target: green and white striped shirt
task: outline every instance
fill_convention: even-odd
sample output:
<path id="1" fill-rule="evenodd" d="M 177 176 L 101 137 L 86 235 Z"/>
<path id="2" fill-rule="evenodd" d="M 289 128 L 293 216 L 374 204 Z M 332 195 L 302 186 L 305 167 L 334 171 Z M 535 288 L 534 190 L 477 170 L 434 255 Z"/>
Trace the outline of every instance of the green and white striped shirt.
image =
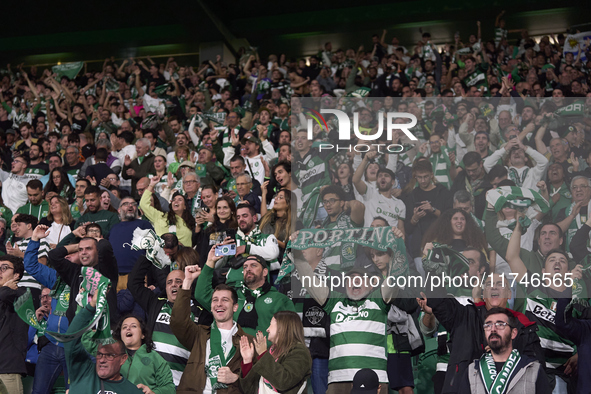
<path id="1" fill-rule="evenodd" d="M 41 289 L 42 285 L 37 281 L 29 274 L 25 271 L 22 278 L 18 283 L 18 287 L 26 287 L 30 288 Z M 50 250 L 50 246 L 45 240 L 41 238 L 38 253 L 38 258 L 47 257 Z M 19 247 L 17 248 L 24 253 L 26 251 L 30 238 L 19 241 L 15 243 L 15 247 Z"/>
<path id="2" fill-rule="evenodd" d="M 173 333 L 170 327 L 170 320 L 172 312 L 172 304 L 168 301 L 162 306 L 155 323 L 152 338 L 155 346 L 155 350 L 163 357 L 168 364 L 171 370 L 175 386 L 178 386 L 184 370 L 190 355 L 190 351 L 181 344 Z M 191 314 L 191 320 L 197 322 L 192 312 Z"/>
<path id="3" fill-rule="evenodd" d="M 331 293 L 333 298 L 329 298 L 323 308 L 330 314 L 330 346 L 328 383 L 341 382 L 351 382 L 356 372 L 363 368 L 370 368 L 376 372 L 380 382 L 387 383 L 388 379 L 386 370 L 387 364 L 386 342 L 387 314 L 390 307 L 382 300 L 379 288 L 367 298 L 359 301 L 355 301 L 337 293 Z"/>
<path id="4" fill-rule="evenodd" d="M 527 300 L 524 313 L 530 321 L 535 321 L 539 328 L 538 335 L 540 339 L 540 343 L 543 350 L 546 362 L 546 368 L 555 369 L 566 363 L 567 360 L 575 354 L 575 345 L 570 341 L 560 336 L 557 332 L 555 321 L 557 299 L 550 296 L 553 295 L 560 295 L 560 293 L 548 288 L 537 288 L 533 290 L 528 290 Z M 576 309 L 570 313 L 575 313 L 577 318 L 580 315 Z"/>

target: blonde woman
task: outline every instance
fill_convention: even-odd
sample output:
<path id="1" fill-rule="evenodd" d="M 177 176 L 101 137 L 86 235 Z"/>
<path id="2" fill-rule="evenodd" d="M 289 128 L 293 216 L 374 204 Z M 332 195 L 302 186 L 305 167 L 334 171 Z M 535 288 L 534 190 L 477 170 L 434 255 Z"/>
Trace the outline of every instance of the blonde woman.
<path id="1" fill-rule="evenodd" d="M 49 234 L 45 239 L 50 245 L 52 249 L 69 234 L 71 233 L 75 223 L 70 211 L 67 200 L 63 197 L 57 195 L 50 198 L 49 203 L 49 212 L 47 217 L 40 220 L 39 224 L 45 225 L 49 227 Z"/>

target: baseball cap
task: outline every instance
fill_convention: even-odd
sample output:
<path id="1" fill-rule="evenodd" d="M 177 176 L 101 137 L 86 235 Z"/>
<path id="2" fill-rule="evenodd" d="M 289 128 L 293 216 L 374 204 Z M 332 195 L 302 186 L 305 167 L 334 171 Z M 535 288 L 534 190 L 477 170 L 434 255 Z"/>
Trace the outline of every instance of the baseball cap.
<path id="1" fill-rule="evenodd" d="M 381 173 L 387 173 L 393 180 L 396 179 L 395 173 L 391 170 L 388 168 L 384 167 L 380 167 L 377 172 L 377 176 L 378 175 Z"/>
<path id="2" fill-rule="evenodd" d="M 179 168 L 184 167 L 188 167 L 193 169 L 195 168 L 195 164 L 187 159 L 179 164 Z"/>
<path id="3" fill-rule="evenodd" d="M 367 368 L 359 370 L 355 375 L 353 379 L 353 386 L 350 392 L 352 394 L 364 394 L 377 393 L 380 385 L 377 373 L 371 369 Z"/>
<path id="4" fill-rule="evenodd" d="M 247 257 L 245 261 L 250 259 L 251 260 L 255 259 L 258 263 L 262 265 L 263 268 L 269 268 L 268 264 L 266 260 L 260 256 L 251 254 L 252 255 L 247 256 Z"/>
<path id="5" fill-rule="evenodd" d="M 247 142 L 252 142 L 260 146 L 261 145 L 261 141 L 257 137 L 250 135 L 243 138 L 242 137 L 241 144 L 245 144 Z"/>
<path id="6" fill-rule="evenodd" d="M 7 129 L 5 133 L 8 134 L 16 135 L 15 130 L 11 128 L 10 128 L 8 129 Z"/>

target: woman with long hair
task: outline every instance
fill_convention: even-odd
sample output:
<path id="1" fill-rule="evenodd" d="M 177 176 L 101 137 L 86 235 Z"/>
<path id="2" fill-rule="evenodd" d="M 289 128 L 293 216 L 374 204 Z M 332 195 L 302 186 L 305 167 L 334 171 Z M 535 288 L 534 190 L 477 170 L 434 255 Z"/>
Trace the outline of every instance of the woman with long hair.
<path id="1" fill-rule="evenodd" d="M 156 177 L 160 179 L 160 181 L 155 187 L 155 191 L 161 195 L 163 190 L 167 185 L 167 160 L 165 156 L 161 155 L 157 155 L 154 159 L 154 163 L 155 175 L 148 175 L 149 178 Z"/>
<path id="2" fill-rule="evenodd" d="M 103 191 L 101 195 L 100 202 L 101 209 L 104 210 L 116 213 L 118 212 L 113 206 L 111 203 L 111 198 L 110 194 L 106 191 Z"/>
<path id="3" fill-rule="evenodd" d="M 60 167 L 55 167 L 50 173 L 49 180 L 44 189 L 44 194 L 48 194 L 50 192 L 54 192 L 63 197 L 67 199 L 70 204 L 73 200 L 74 192 L 74 188 L 70 182 L 67 173 Z"/>
<path id="4" fill-rule="evenodd" d="M 128 357 L 124 364 L 121 367 L 120 373 L 129 381 L 145 392 L 153 392 L 165 394 L 174 394 L 176 391 L 171 371 L 163 357 L 154 350 L 154 344 L 152 340 L 151 332 L 147 330 L 145 322 L 140 318 L 134 315 L 127 315 L 120 320 L 113 332 L 114 338 L 122 341 L 125 346 L 125 351 Z"/>
<path id="5" fill-rule="evenodd" d="M 253 340 L 254 346 L 249 341 L 248 337 L 242 336 L 240 342 L 240 349 L 243 360 L 239 382 L 241 388 L 245 394 L 256 393 L 262 394 L 279 392 L 289 394 L 298 394 L 303 392 L 308 378 L 311 374 L 312 359 L 305 343 L 303 326 L 301 318 L 293 311 L 279 311 L 274 314 L 267 331 L 269 341 L 273 344 L 267 352 L 267 339 L 260 330 Z M 255 349 L 259 360 L 253 364 Z"/>
<path id="6" fill-rule="evenodd" d="M 39 224 L 48 226 L 50 231 L 48 236 L 45 239 L 49 244 L 52 249 L 65 237 L 73 231 L 75 222 L 72 216 L 67 200 L 63 197 L 55 195 L 49 201 L 49 212 L 46 218 L 42 218 L 39 222 Z"/>
<path id="7" fill-rule="evenodd" d="M 175 233 L 180 242 L 183 246 L 192 247 L 192 230 L 195 226 L 195 221 L 186 203 L 184 196 L 176 191 L 173 196 L 170 202 L 170 209 L 168 213 L 163 212 L 151 206 L 151 199 L 154 192 L 154 187 L 159 183 L 160 178 L 155 177 L 150 180 L 150 184 L 142 196 L 140 203 L 140 207 L 146 217 L 152 224 L 156 233 L 160 236 L 166 233 Z"/>
<path id="8" fill-rule="evenodd" d="M 430 226 L 423 239 L 422 246 L 423 249 L 426 243 L 436 242 L 447 245 L 457 251 L 462 251 L 469 247 L 473 247 L 486 253 L 488 243 L 482 231 L 478 226 L 470 214 L 461 209 L 451 209 L 442 213 L 438 219 Z"/>
<path id="9" fill-rule="evenodd" d="M 199 260 L 199 255 L 195 249 L 186 247 L 184 248 L 180 248 L 177 253 L 175 259 L 176 267 L 173 267 L 173 269 L 178 269 L 184 272 L 186 266 L 195 265 Z"/>
<path id="10" fill-rule="evenodd" d="M 194 243 L 201 258 L 198 264 L 202 267 L 206 262 L 209 251 L 213 245 L 223 242 L 227 235 L 229 230 L 234 233 L 238 226 L 236 214 L 236 207 L 232 198 L 226 196 L 222 196 L 217 200 L 215 212 L 213 216 L 213 222 L 203 230 L 201 225 L 196 225 L 194 239 Z"/>
<path id="11" fill-rule="evenodd" d="M 214 222 L 214 215 L 216 211 L 216 207 L 218 192 L 214 185 L 206 185 L 201 188 L 201 209 L 197 211 L 195 218 L 196 226 L 199 226 L 200 230 L 206 228 Z"/>
<path id="12" fill-rule="evenodd" d="M 292 232 L 291 207 L 291 192 L 286 189 L 281 189 L 275 197 L 273 209 L 267 211 L 260 221 L 259 227 L 264 234 L 274 234 L 277 239 L 280 248 L 280 252 L 279 256 L 280 262 L 286 245 Z"/>

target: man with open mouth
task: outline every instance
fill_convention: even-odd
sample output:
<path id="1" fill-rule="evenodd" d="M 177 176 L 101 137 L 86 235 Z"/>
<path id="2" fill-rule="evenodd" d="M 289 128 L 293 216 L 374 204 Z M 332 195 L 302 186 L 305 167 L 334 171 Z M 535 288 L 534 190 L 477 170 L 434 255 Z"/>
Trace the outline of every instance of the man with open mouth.
<path id="1" fill-rule="evenodd" d="M 244 336 L 251 338 L 234 319 L 234 315 L 239 309 L 239 298 L 235 289 L 225 284 L 218 285 L 212 292 L 210 306 L 214 321 L 211 326 L 195 325 L 190 318 L 191 291 L 193 283 L 201 274 L 201 268 L 197 265 L 185 267 L 184 279 L 173 308 L 170 325 L 174 333 L 182 345 L 191 350 L 187 367 L 177 389 L 177 393 L 187 393 L 202 392 L 206 394 L 215 393 L 222 389 L 228 389 L 222 392 L 234 393 L 241 392 L 238 385 L 238 380 L 242 363 L 242 356 L 240 352 L 240 338 Z M 208 256 L 208 264 L 214 260 L 216 248 L 212 248 Z"/>
<path id="2" fill-rule="evenodd" d="M 547 377 L 540 362 L 514 349 L 512 342 L 518 335 L 517 319 L 508 309 L 496 307 L 489 310 L 486 314 L 483 327 L 487 345 L 490 350 L 472 363 L 467 370 L 462 381 L 462 385 L 459 392 L 464 393 L 516 393 L 520 392 L 537 393 L 550 393 L 551 391 L 547 381 Z"/>

